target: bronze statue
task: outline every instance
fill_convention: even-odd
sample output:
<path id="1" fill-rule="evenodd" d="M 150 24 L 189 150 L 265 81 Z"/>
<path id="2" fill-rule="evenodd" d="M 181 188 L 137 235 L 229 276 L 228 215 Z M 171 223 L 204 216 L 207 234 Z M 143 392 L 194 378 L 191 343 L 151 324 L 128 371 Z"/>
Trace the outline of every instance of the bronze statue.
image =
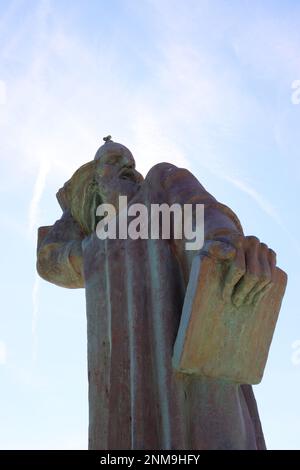
<path id="1" fill-rule="evenodd" d="M 244 236 L 240 222 L 234 212 L 211 196 L 190 172 L 168 163 L 162 163 L 153 167 L 144 179 L 136 170 L 133 155 L 124 145 L 113 142 L 109 135 L 92 161 L 82 166 L 58 192 L 57 197 L 63 212 L 62 217 L 52 226 L 39 228 L 37 270 L 43 278 L 57 285 L 69 288 L 85 288 L 87 312 L 89 401 L 89 449 L 265 449 L 265 443 L 256 404 L 251 385 L 261 379 L 286 282 L 286 275 L 276 267 L 276 254 L 254 236 Z M 100 204 L 109 203 L 116 206 L 119 195 L 127 196 L 129 204 L 140 203 L 148 207 L 152 204 L 204 204 L 204 247 L 198 252 L 186 250 L 184 239 L 100 239 L 96 232 L 97 220 L 96 209 Z"/>

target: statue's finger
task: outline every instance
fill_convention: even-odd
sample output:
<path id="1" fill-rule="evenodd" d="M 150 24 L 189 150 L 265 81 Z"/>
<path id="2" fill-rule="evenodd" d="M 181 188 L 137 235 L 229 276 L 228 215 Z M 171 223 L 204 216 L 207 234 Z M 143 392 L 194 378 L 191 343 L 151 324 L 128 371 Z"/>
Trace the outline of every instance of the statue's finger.
<path id="1" fill-rule="evenodd" d="M 269 258 L 269 250 L 267 246 L 263 243 L 261 243 L 258 248 L 258 263 L 259 271 L 258 273 L 259 279 L 257 283 L 249 293 L 245 299 L 245 303 L 249 305 L 253 302 L 255 296 L 267 286 L 271 282 L 272 278 L 270 263 Z"/>
<path id="2" fill-rule="evenodd" d="M 269 283 L 270 285 L 270 280 L 263 280 L 265 281 L 261 281 L 257 282 L 257 283 L 248 294 L 245 299 L 245 301 L 244 301 L 246 305 L 250 305 L 250 304 L 254 303 L 254 299 L 258 293 L 262 291 Z"/>
<path id="3" fill-rule="evenodd" d="M 276 254 L 273 250 L 269 248 L 268 251 L 268 258 L 271 275 L 272 282 L 275 282 L 276 276 Z"/>
<path id="4" fill-rule="evenodd" d="M 245 261 L 244 250 L 242 246 L 236 247 L 236 254 L 234 260 L 231 260 L 227 273 L 224 280 L 223 299 L 226 301 L 231 298 L 234 289 L 237 284 L 245 273 L 246 267 Z"/>
<path id="5" fill-rule="evenodd" d="M 253 301 L 253 305 L 256 306 L 263 298 L 267 293 L 273 286 L 274 285 L 273 282 L 269 282 L 268 284 L 255 295 Z"/>
<path id="6" fill-rule="evenodd" d="M 260 270 L 259 257 L 260 242 L 258 238 L 254 236 L 247 236 L 244 241 L 244 245 L 246 264 L 246 271 L 250 273 L 250 274 L 254 274 L 256 275 L 258 274 Z"/>
<path id="7" fill-rule="evenodd" d="M 246 268 L 244 276 L 240 280 L 235 287 L 233 292 L 232 299 L 233 303 L 238 307 L 239 307 L 244 303 L 247 296 L 256 285 L 259 281 L 259 274 L 260 270 L 258 258 L 259 240 L 255 237 L 246 237 L 244 242 L 245 258 Z"/>
<path id="8" fill-rule="evenodd" d="M 267 255 L 269 266 L 271 278 L 270 282 L 267 282 L 265 286 L 257 292 L 255 294 L 252 301 L 253 305 L 257 305 L 268 292 L 274 284 L 274 283 L 276 279 L 276 254 L 272 249 L 268 249 L 267 251 Z"/>

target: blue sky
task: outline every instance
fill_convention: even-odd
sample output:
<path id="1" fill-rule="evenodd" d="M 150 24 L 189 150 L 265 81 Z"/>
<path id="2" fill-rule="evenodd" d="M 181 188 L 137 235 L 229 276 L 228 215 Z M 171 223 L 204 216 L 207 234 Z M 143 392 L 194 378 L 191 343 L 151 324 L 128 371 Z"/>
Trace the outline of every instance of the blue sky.
<path id="1" fill-rule="evenodd" d="M 289 283 L 274 337 L 263 381 L 255 389 L 268 448 L 300 448 L 299 424 L 300 420 L 300 317 L 299 300 L 300 270 L 299 216 L 300 142 L 299 137 L 300 105 L 292 102 L 293 82 L 300 79 L 300 5 L 299 1 L 151 0 L 72 0 L 0 0 L 0 99 L 1 255 L 0 378 L 1 389 L 0 412 L 0 449 L 87 448 L 87 408 L 86 331 L 84 290 L 61 289 L 38 278 L 35 272 L 36 229 L 40 225 L 50 225 L 61 216 L 55 192 L 80 165 L 93 158 L 103 136 L 109 133 L 132 150 L 139 170 L 144 174 L 157 162 L 168 161 L 191 170 L 211 193 L 237 213 L 247 235 L 255 234 L 277 252 L 279 265 L 289 274 Z"/>

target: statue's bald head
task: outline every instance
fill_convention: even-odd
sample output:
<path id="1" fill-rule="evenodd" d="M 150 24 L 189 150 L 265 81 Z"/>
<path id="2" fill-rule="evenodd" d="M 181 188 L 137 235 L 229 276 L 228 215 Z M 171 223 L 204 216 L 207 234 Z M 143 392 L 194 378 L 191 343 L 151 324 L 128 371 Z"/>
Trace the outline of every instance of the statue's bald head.
<path id="1" fill-rule="evenodd" d="M 130 166 L 134 168 L 135 166 L 135 162 L 134 158 L 132 154 L 128 148 L 122 144 L 115 142 L 111 141 L 111 136 L 107 136 L 102 139 L 106 142 L 97 150 L 94 160 L 100 163 L 108 163 L 115 164 L 113 163 Z"/>

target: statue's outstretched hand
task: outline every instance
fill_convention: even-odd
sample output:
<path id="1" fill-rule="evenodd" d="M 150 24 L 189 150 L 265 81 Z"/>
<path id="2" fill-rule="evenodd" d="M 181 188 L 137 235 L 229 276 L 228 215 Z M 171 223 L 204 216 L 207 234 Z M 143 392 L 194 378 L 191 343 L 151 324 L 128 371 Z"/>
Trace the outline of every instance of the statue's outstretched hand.
<path id="1" fill-rule="evenodd" d="M 258 238 L 251 236 L 234 235 L 223 239 L 213 240 L 207 240 L 201 252 L 213 257 L 226 264 L 223 291 L 224 300 L 229 300 L 230 298 L 235 306 L 239 307 L 243 304 L 257 304 L 274 283 L 276 270 L 276 255 L 274 251 L 268 248 L 266 244 L 260 242 Z"/>

